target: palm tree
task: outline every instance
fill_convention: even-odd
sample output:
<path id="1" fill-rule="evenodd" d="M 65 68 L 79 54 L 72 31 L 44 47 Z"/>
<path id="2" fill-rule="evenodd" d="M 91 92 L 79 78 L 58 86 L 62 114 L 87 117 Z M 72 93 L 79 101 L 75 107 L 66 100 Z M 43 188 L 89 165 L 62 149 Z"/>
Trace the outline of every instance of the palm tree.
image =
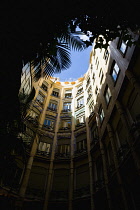
<path id="1" fill-rule="evenodd" d="M 67 31 L 57 35 L 58 36 L 54 37 L 52 41 L 46 45 L 41 43 L 40 42 L 40 47 L 35 58 L 31 61 L 31 65 L 33 66 L 34 70 L 34 79 L 37 80 L 42 76 L 40 75 L 47 76 L 51 76 L 55 73 L 61 73 L 62 70 L 67 69 L 70 67 L 71 63 L 70 55 L 71 49 L 81 51 L 85 49 L 86 48 L 86 44 L 80 39 L 78 35 L 71 33 L 69 27 Z"/>

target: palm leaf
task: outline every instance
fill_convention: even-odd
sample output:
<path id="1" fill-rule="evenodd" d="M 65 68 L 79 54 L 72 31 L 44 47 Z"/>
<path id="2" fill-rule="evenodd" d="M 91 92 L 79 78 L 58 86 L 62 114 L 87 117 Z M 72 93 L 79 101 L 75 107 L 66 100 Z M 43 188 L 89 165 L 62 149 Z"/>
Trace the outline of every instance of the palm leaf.
<path id="1" fill-rule="evenodd" d="M 33 77 L 35 81 L 39 81 L 38 80 L 41 76 L 45 76 L 47 77 L 51 76 L 55 73 L 60 73 L 63 69 L 67 69 L 69 68 L 71 64 L 70 53 L 71 49 L 75 50 L 80 51 L 84 50 L 86 48 L 86 44 L 77 36 L 74 36 L 76 35 L 69 32 L 71 31 L 68 30 L 56 38 L 53 39 L 51 43 L 48 44 L 50 45 L 43 44 L 45 45 L 41 44 L 40 50 L 39 48 L 37 55 L 34 59 L 31 64 L 33 66 L 34 70 Z"/>

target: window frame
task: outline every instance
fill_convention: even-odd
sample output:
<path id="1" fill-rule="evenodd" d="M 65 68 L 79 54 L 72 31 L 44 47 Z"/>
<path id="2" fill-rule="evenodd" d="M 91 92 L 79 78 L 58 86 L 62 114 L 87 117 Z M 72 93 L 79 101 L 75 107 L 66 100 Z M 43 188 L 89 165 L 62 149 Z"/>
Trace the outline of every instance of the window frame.
<path id="1" fill-rule="evenodd" d="M 111 93 L 110 89 L 107 85 L 104 92 L 104 94 L 105 100 L 107 105 L 107 107 L 110 102 L 112 96 Z"/>
<path id="2" fill-rule="evenodd" d="M 113 61 L 113 63 L 112 63 L 111 71 L 110 71 L 110 74 L 113 80 L 113 81 L 116 84 L 117 81 L 121 71 L 121 70 L 116 62 L 116 61 Z M 116 66 L 118 67 L 118 71 L 116 71 L 116 68 L 114 68 Z M 113 76 L 114 74 L 115 76 Z M 115 72 L 113 73 L 113 72 Z M 114 73 L 115 73 L 115 74 Z"/>

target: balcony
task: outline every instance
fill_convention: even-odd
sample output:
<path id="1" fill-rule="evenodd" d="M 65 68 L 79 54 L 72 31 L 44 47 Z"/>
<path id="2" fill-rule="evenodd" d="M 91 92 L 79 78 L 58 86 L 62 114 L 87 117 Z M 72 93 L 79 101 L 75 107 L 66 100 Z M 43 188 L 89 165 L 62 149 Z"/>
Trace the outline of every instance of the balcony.
<path id="1" fill-rule="evenodd" d="M 116 165 L 112 164 L 110 166 L 109 164 L 108 171 L 108 176 L 111 177 L 112 177 L 115 172 L 115 166 Z"/>
<path id="2" fill-rule="evenodd" d="M 46 85 L 42 84 L 41 89 L 45 91 L 46 93 L 48 89 L 48 87 Z"/>
<path id="3" fill-rule="evenodd" d="M 42 199 L 43 198 L 45 194 L 44 190 L 33 188 L 29 188 L 28 186 L 26 193 L 27 197 L 33 198 L 37 197 L 35 198 L 41 198 Z"/>
<path id="4" fill-rule="evenodd" d="M 43 125 L 42 129 L 43 127 L 43 129 L 53 131 L 55 129 L 51 126 L 47 125 Z"/>
<path id="5" fill-rule="evenodd" d="M 77 106 L 76 109 L 79 109 L 84 107 L 84 104 L 81 104 Z"/>
<path id="6" fill-rule="evenodd" d="M 71 132 L 71 128 L 69 127 L 61 127 L 60 129 L 59 127 L 59 132 Z"/>
<path id="7" fill-rule="evenodd" d="M 83 88 L 79 90 L 78 89 L 76 96 L 78 96 L 78 95 L 83 93 Z"/>
<path id="8" fill-rule="evenodd" d="M 94 137 L 90 143 L 91 147 L 92 150 L 95 146 L 97 146 L 98 141 L 99 142 L 97 137 L 95 137 L 95 139 Z"/>
<path id="9" fill-rule="evenodd" d="M 53 96 L 59 98 L 59 94 L 52 93 L 51 96 Z"/>
<path id="10" fill-rule="evenodd" d="M 78 123 L 75 127 L 77 128 L 82 127 L 86 125 L 85 122 L 81 122 L 83 123 Z"/>
<path id="11" fill-rule="evenodd" d="M 57 152 L 59 153 L 55 153 L 55 158 L 58 159 L 67 159 L 68 158 L 69 160 L 70 156 L 70 153 L 61 153 Z"/>
<path id="12" fill-rule="evenodd" d="M 64 109 L 60 112 L 64 113 L 71 112 L 71 109 Z"/>
<path id="13" fill-rule="evenodd" d="M 95 112 L 94 111 L 90 113 L 89 119 L 91 119 L 94 115 L 95 117 Z"/>
<path id="14" fill-rule="evenodd" d="M 88 197 L 90 196 L 90 189 L 89 185 L 87 186 L 85 186 L 81 188 L 74 190 L 74 198 Z"/>
<path id="15" fill-rule="evenodd" d="M 125 158 L 129 150 L 129 147 L 127 143 L 126 143 L 122 145 L 121 146 L 118 150 L 117 153 L 117 157 L 120 164 Z"/>
<path id="16" fill-rule="evenodd" d="M 65 94 L 65 98 L 72 99 L 72 94 Z"/>
<path id="17" fill-rule="evenodd" d="M 87 154 L 87 148 L 81 148 L 83 149 L 79 149 L 75 151 L 75 157 L 81 156 L 82 155 Z"/>
<path id="18" fill-rule="evenodd" d="M 55 200 L 59 201 L 64 200 L 62 201 L 66 200 L 67 202 L 68 198 L 68 191 L 64 191 L 60 190 L 62 191 L 52 191 L 50 194 L 50 200 L 57 201 Z"/>
<path id="19" fill-rule="evenodd" d="M 30 123 L 33 127 L 38 128 L 39 124 L 37 119 L 32 117 L 30 117 L 27 119 L 27 123 Z"/>
<path id="20" fill-rule="evenodd" d="M 57 108 L 49 107 L 48 106 L 47 110 L 56 112 L 57 110 Z"/>
<path id="21" fill-rule="evenodd" d="M 88 98 L 87 99 L 87 103 L 88 103 L 92 96 L 92 94 L 89 94 Z"/>
<path id="22" fill-rule="evenodd" d="M 37 150 L 36 156 L 37 155 L 44 157 L 50 157 L 50 154 L 52 153 L 49 152 Z"/>
<path id="23" fill-rule="evenodd" d="M 93 186 L 95 190 L 96 191 L 97 191 L 101 190 L 104 186 L 104 180 L 102 179 L 95 181 L 93 185 Z"/>

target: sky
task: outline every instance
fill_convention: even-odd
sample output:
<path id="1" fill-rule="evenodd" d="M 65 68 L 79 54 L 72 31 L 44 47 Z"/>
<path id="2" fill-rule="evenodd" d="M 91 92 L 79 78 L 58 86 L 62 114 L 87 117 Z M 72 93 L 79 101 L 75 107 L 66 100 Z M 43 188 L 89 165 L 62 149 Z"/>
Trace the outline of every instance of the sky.
<path id="1" fill-rule="evenodd" d="M 85 76 L 83 75 L 87 72 L 89 65 L 90 55 L 91 49 L 92 51 L 92 46 L 89 46 L 88 48 L 82 51 L 72 51 L 71 54 L 71 61 L 72 63 L 69 69 L 65 70 L 64 70 L 59 74 L 55 74 L 54 77 L 59 77 L 59 79 L 61 82 L 70 81 L 74 81 L 81 77 Z"/>

